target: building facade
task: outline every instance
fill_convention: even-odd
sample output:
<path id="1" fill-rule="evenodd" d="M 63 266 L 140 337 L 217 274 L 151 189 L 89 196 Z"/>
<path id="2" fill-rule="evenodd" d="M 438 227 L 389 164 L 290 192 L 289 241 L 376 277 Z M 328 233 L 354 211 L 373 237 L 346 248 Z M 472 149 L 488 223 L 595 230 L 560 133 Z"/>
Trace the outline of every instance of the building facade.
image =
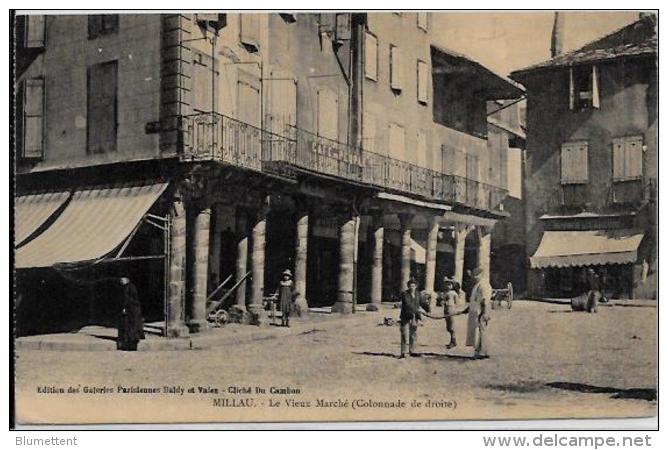
<path id="1" fill-rule="evenodd" d="M 530 261 L 529 285 L 532 295 L 575 296 L 586 290 L 586 269 L 593 268 L 598 274 L 607 296 L 656 298 L 657 242 L 656 216 L 657 144 L 657 49 L 656 20 L 647 15 L 636 22 L 575 51 L 557 55 L 547 62 L 514 72 L 511 76 L 525 85 L 528 93 L 527 126 L 526 208 L 527 254 Z"/>
<path id="2" fill-rule="evenodd" d="M 182 336 L 205 329 L 210 302 L 227 294 L 225 308 L 235 307 L 259 318 L 284 269 L 291 269 L 303 301 L 312 306 L 331 306 L 333 312 L 349 313 L 357 303 L 371 309 L 381 301 L 394 299 L 412 273 L 428 293 L 436 287 L 437 276 L 452 275 L 461 280 L 465 267 L 483 266 L 489 276 L 491 229 L 508 214 L 502 208 L 507 183 L 498 175 L 508 142 L 488 139 L 487 102 L 521 97 L 522 88 L 461 55 L 442 49 L 431 41 L 429 13 L 403 13 L 85 15 L 23 16 L 17 20 L 17 209 L 15 245 L 18 293 L 26 316 L 35 319 L 51 296 L 72 322 L 90 323 L 110 317 L 112 290 L 100 288 L 122 275 L 130 276 L 137 286 L 148 321 L 168 337 Z"/>

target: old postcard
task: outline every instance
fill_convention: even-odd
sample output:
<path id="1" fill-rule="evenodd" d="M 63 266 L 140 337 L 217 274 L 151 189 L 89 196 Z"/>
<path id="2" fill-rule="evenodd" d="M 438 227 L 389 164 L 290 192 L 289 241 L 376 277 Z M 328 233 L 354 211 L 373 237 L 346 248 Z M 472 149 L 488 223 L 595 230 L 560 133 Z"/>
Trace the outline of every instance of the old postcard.
<path id="1" fill-rule="evenodd" d="M 649 417 L 657 415 L 657 347 L 658 11 L 334 11 L 198 11 L 77 13 L 19 11 L 13 16 L 14 70 L 14 325 L 16 421 L 21 425 L 381 421 Z"/>

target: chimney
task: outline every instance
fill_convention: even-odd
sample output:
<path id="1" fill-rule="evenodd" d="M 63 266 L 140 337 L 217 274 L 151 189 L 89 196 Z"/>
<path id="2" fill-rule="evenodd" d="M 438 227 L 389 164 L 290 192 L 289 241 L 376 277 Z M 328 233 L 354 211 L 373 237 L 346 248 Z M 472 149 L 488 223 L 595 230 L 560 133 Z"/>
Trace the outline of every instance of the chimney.
<path id="1" fill-rule="evenodd" d="M 563 52 L 564 26 L 564 17 L 563 13 L 555 11 L 554 15 L 554 19 L 551 40 L 551 46 L 550 51 L 552 59 Z"/>

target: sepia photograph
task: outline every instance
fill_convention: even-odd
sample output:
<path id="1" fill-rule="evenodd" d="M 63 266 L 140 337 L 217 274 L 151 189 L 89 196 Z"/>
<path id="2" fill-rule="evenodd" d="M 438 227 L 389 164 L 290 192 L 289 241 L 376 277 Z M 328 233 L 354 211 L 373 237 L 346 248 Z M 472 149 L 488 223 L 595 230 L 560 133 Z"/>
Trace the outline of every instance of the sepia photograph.
<path id="1" fill-rule="evenodd" d="M 13 412 L 17 426 L 76 425 L 285 424 L 376 422 L 405 423 L 500 420 L 658 418 L 658 10 L 183 10 L 145 11 L 10 10 L 12 232 Z"/>

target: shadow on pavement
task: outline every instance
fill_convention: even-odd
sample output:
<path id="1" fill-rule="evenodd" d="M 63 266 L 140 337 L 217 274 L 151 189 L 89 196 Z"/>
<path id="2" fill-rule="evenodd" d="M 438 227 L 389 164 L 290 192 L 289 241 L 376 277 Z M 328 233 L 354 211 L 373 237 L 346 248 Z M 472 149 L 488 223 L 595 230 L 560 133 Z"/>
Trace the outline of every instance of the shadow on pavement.
<path id="1" fill-rule="evenodd" d="M 656 389 L 650 388 L 637 388 L 623 389 L 611 387 L 603 387 L 579 383 L 561 382 L 554 382 L 550 383 L 547 383 L 547 386 L 559 389 L 588 393 L 613 394 L 610 398 L 619 399 L 634 399 L 650 401 L 655 401 L 657 397 Z"/>
<path id="2" fill-rule="evenodd" d="M 456 355 L 442 354 L 430 352 L 423 353 L 418 353 L 419 356 L 423 358 L 437 359 L 450 360 L 448 359 L 463 361 L 476 360 L 472 356 L 460 355 Z M 396 354 L 384 352 L 374 352 L 366 351 L 364 352 L 353 352 L 358 355 L 371 356 L 375 356 L 388 357 L 398 359 L 400 354 Z"/>

